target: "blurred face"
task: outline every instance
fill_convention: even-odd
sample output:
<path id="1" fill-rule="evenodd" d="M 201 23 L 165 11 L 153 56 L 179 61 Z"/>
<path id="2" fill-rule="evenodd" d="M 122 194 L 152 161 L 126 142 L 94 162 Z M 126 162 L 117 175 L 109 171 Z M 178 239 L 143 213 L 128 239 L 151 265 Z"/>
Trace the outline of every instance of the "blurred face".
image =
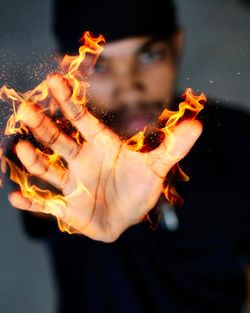
<path id="1" fill-rule="evenodd" d="M 106 44 L 104 50 L 98 60 L 93 73 L 89 79 L 90 86 L 89 91 L 89 108 L 96 116 L 100 117 L 116 131 L 122 136 L 129 137 L 141 130 L 147 125 L 157 123 L 157 118 L 161 112 L 164 106 L 168 106 L 171 101 L 176 77 L 177 45 L 175 39 L 168 41 L 157 41 L 147 37 L 141 37 L 139 38 L 130 38 Z"/>

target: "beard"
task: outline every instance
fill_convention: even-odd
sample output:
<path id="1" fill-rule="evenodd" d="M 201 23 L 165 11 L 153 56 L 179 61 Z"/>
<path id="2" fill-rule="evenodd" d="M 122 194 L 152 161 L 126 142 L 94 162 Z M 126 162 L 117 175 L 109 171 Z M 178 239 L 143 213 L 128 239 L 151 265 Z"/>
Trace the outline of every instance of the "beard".
<path id="1" fill-rule="evenodd" d="M 142 130 L 147 126 L 152 127 L 158 127 L 159 125 L 158 117 L 164 108 L 163 104 L 159 100 L 158 101 L 148 103 L 144 102 L 136 103 L 132 108 L 125 105 L 119 105 L 118 109 L 112 110 L 108 110 L 104 112 L 100 111 L 91 104 L 88 105 L 88 108 L 91 112 L 94 115 L 121 137 L 127 139 L 131 137 L 137 133 Z"/>

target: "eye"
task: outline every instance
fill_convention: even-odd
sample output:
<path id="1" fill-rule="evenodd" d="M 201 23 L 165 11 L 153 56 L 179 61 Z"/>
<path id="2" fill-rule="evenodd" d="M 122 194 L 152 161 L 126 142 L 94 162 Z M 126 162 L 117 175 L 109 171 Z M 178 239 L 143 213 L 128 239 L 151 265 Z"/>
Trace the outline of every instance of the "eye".
<path id="1" fill-rule="evenodd" d="M 163 52 L 160 50 L 149 50 L 151 51 L 146 51 L 141 53 L 139 56 L 139 62 L 144 65 L 147 65 L 155 63 L 161 60 L 163 56 Z"/>
<path id="2" fill-rule="evenodd" d="M 94 69 L 94 73 L 101 74 L 106 74 L 109 70 L 108 65 L 103 62 L 98 62 L 97 60 L 97 64 L 96 62 Z"/>

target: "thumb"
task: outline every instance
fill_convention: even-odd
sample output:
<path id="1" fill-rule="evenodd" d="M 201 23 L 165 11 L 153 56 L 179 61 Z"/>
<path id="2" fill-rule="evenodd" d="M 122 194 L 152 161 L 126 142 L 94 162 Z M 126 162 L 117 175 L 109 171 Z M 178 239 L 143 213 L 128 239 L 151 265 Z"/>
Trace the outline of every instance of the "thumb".
<path id="1" fill-rule="evenodd" d="M 201 134 L 202 132 L 202 125 L 199 121 L 195 120 L 186 120 L 179 124 L 171 133 L 166 135 L 159 147 L 149 153 L 149 157 L 152 165 L 153 170 L 161 177 L 165 177 L 168 172 L 174 164 L 178 162 L 187 155 L 190 150 Z"/>

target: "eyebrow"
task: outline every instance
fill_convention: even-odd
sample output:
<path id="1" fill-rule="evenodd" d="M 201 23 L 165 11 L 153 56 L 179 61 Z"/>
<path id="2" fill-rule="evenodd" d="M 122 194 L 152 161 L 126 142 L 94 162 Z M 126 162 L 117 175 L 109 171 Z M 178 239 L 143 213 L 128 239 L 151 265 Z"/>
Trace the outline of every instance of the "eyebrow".
<path id="1" fill-rule="evenodd" d="M 151 38 L 149 39 L 136 50 L 135 54 L 139 55 L 139 54 L 144 52 L 148 50 L 150 48 L 155 44 L 163 40 L 156 38 Z"/>
<path id="2" fill-rule="evenodd" d="M 163 40 L 156 38 L 149 38 L 135 50 L 134 55 L 138 55 L 137 56 L 146 51 L 153 45 Z M 96 62 L 108 61 L 110 58 L 102 54 L 98 57 L 98 61 Z"/>

